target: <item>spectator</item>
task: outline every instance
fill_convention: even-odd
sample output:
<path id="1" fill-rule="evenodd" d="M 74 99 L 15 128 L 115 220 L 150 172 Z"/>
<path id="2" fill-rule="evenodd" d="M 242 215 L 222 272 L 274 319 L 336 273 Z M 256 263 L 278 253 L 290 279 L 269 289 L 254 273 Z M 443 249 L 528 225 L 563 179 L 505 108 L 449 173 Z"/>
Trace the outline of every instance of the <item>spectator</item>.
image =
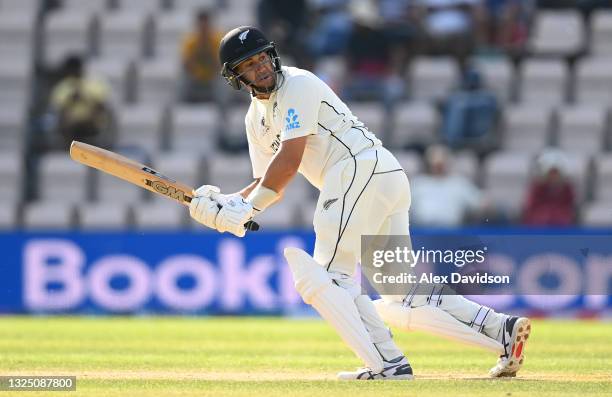
<path id="1" fill-rule="evenodd" d="M 310 31 L 307 43 L 310 54 L 317 59 L 324 56 L 330 56 L 343 54 L 345 52 L 352 29 L 352 22 L 351 15 L 348 9 L 349 0 L 314 0 L 314 7 L 315 14 L 314 19 L 314 23 Z"/>
<path id="2" fill-rule="evenodd" d="M 222 35 L 213 28 L 211 24 L 209 11 L 205 10 L 200 10 L 197 14 L 193 31 L 187 34 L 182 43 L 181 52 L 183 72 L 180 94 L 182 100 L 188 102 L 200 102 L 217 100 L 216 92 L 221 91 L 215 89 L 220 80 L 218 74 L 219 67 L 218 62 L 218 50 Z"/>
<path id="3" fill-rule="evenodd" d="M 441 146 L 432 146 L 426 150 L 425 158 L 428 174 L 416 176 L 412 184 L 411 224 L 444 227 L 453 227 L 460 226 L 471 212 L 480 211 L 485 205 L 481 191 L 468 179 L 461 175 L 450 173 L 448 169 L 449 154 L 446 148 Z"/>
<path id="4" fill-rule="evenodd" d="M 499 104 L 494 94 L 483 85 L 481 74 L 475 69 L 470 67 L 465 72 L 460 82 L 459 87 L 446 98 L 441 105 L 443 114 L 441 127 L 443 137 L 448 144 L 455 148 L 468 145 L 485 151 L 492 148 L 495 143 L 495 132 L 500 110 Z"/>
<path id="5" fill-rule="evenodd" d="M 403 80 L 393 73 L 391 66 L 391 47 L 383 29 L 379 12 L 369 0 L 354 2 L 352 9 L 354 21 L 345 56 L 348 72 L 345 79 L 343 96 L 349 100 L 381 100 L 389 110 L 403 93 Z"/>
<path id="6" fill-rule="evenodd" d="M 306 31 L 309 14 L 308 4 L 306 0 L 260 0 L 257 11 L 259 26 L 265 31 L 269 32 L 270 38 L 274 42 L 293 59 L 298 67 L 311 67 L 310 62 L 310 54 L 304 50 L 306 46 Z"/>
<path id="7" fill-rule="evenodd" d="M 566 176 L 567 168 L 565 155 L 560 150 L 548 149 L 539 156 L 537 162 L 539 174 L 535 180 L 530 185 L 524 206 L 523 217 L 523 224 L 537 226 L 569 226 L 574 224 L 576 220 L 576 207 L 574 187 Z"/>
<path id="8" fill-rule="evenodd" d="M 106 83 L 84 76 L 82 59 L 78 56 L 71 55 L 66 58 L 62 67 L 62 78 L 52 90 L 51 99 L 52 114 L 55 121 L 55 130 L 62 141 L 61 146 L 67 150 L 73 140 L 79 140 L 99 146 L 109 148 L 113 146 L 115 135 L 112 110 L 110 104 L 109 89 Z M 52 143 L 51 146 L 58 146 Z"/>
<path id="9" fill-rule="evenodd" d="M 405 75 L 407 66 L 411 58 L 416 52 L 417 48 L 416 44 L 418 32 L 417 14 L 414 6 L 415 0 L 378 0 L 378 5 L 382 21 L 383 31 L 388 41 L 391 48 L 391 66 L 395 73 L 399 75 Z"/>
<path id="10" fill-rule="evenodd" d="M 463 67 L 468 56 L 473 50 L 476 44 L 480 39 L 478 35 L 478 27 L 482 25 L 483 10 L 482 5 L 482 0 L 418 0 L 418 12 L 420 16 L 424 38 L 425 52 L 433 54 L 450 54 L 456 57 L 459 62 Z"/>
<path id="11" fill-rule="evenodd" d="M 492 46 L 510 52 L 522 51 L 527 41 L 530 21 L 535 7 L 534 0 L 486 0 L 486 9 L 487 13 L 484 36 L 487 43 Z"/>

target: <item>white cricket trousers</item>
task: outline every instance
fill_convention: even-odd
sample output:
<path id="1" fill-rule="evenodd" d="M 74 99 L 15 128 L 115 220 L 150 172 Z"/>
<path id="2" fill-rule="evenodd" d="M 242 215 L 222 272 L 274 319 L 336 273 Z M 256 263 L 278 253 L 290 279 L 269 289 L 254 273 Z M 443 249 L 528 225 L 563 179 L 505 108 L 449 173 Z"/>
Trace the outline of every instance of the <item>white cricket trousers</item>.
<path id="1" fill-rule="evenodd" d="M 369 296 L 362 294 L 360 285 L 353 279 L 361 254 L 361 235 L 392 234 L 406 234 L 408 230 L 408 211 L 410 204 L 410 191 L 408 179 L 400 164 L 388 150 L 380 146 L 376 146 L 340 162 L 332 167 L 326 174 L 315 212 L 313 223 L 316 236 L 314 255 L 315 261 L 327 270 L 334 283 L 348 291 L 355 305 L 369 336 L 369 341 L 385 361 L 396 360 L 404 355 L 393 340 L 391 334 L 378 314 Z"/>
<path id="2" fill-rule="evenodd" d="M 388 150 L 381 146 L 376 146 L 338 163 L 327 172 L 316 207 L 313 223 L 316 236 L 314 259 L 331 273 L 341 273 L 352 277 L 360 260 L 361 235 L 404 235 L 408 233 L 408 212 L 410 205 L 410 190 L 408 178 L 397 160 Z"/>
<path id="3" fill-rule="evenodd" d="M 351 292 L 355 298 L 360 294 L 360 288 L 351 281 L 361 256 L 361 235 L 409 235 L 409 209 L 411 201 L 409 181 L 399 162 L 388 150 L 381 146 L 377 146 L 362 152 L 333 166 L 326 175 L 317 204 L 313 222 L 316 238 L 313 258 L 316 262 L 325 267 L 338 284 Z M 436 301 L 435 306 L 451 315 L 459 321 L 495 339 L 499 339 L 499 331 L 506 316 L 491 309 L 471 301 L 459 295 L 448 295 L 445 299 Z M 429 294 L 409 297 L 413 308 L 431 303 Z M 367 327 L 379 334 L 384 334 L 376 317 L 370 327 L 365 320 Z M 382 356 L 394 354 L 395 349 L 390 347 L 389 353 Z M 391 296 L 392 300 L 405 297 Z"/>

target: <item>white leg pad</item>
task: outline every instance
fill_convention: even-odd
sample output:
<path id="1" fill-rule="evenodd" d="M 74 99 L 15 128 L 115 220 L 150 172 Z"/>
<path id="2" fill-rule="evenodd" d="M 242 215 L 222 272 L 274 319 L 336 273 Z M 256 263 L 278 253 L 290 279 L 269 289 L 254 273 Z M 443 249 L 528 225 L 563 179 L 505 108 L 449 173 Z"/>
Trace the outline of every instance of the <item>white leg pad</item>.
<path id="1" fill-rule="evenodd" d="M 307 253 L 297 248 L 286 248 L 284 254 L 292 272 L 296 289 L 306 303 L 312 305 L 323 318 L 335 329 L 342 339 L 366 365 L 375 373 L 381 372 L 384 368 L 383 360 L 375 348 L 362 321 L 353 299 L 346 290 L 333 284 L 326 270 L 321 266 Z"/>
<path id="2" fill-rule="evenodd" d="M 437 307 L 427 305 L 414 308 L 405 307 L 401 303 L 386 301 L 381 299 L 373 301 L 374 306 L 384 321 L 393 326 L 405 331 L 419 330 L 440 336 L 448 339 L 483 348 L 499 354 L 503 354 L 503 346 L 498 341 L 478 332 L 467 325 L 462 323 L 449 314 Z"/>

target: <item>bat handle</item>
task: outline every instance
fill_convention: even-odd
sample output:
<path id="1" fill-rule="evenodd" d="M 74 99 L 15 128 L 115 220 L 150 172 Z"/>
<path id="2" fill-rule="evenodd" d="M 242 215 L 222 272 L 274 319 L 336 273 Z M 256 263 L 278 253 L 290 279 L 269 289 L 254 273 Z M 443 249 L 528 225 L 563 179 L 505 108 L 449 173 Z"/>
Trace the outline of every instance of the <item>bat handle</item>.
<path id="1" fill-rule="evenodd" d="M 244 224 L 246 230 L 253 231 L 257 231 L 260 229 L 260 225 L 257 222 L 253 221 L 249 221 Z M 187 203 L 190 203 L 193 197 L 185 196 L 185 201 L 186 205 L 190 205 Z M 221 205 L 217 203 L 218 208 L 221 209 L 222 207 Z"/>
<path id="2" fill-rule="evenodd" d="M 249 221 L 244 224 L 246 230 L 253 231 L 258 231 L 260 227 L 258 223 L 254 221 Z M 222 207 L 223 206 L 217 203 L 218 208 L 221 209 Z"/>
<path id="3" fill-rule="evenodd" d="M 250 231 L 258 231 L 260 227 L 258 223 L 254 221 L 249 221 L 245 224 L 245 228 Z"/>

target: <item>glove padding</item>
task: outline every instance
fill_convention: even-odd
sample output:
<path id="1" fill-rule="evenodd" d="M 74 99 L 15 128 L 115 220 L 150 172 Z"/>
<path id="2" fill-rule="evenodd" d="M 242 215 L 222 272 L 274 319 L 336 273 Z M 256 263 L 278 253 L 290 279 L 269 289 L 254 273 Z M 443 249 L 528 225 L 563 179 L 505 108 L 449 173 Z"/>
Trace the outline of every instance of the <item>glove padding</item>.
<path id="1" fill-rule="evenodd" d="M 212 229 L 216 229 L 216 221 L 218 214 L 220 210 L 217 202 L 208 196 L 195 196 L 192 200 L 189 208 L 191 217 L 198 222 Z"/>
<path id="2" fill-rule="evenodd" d="M 216 186 L 212 185 L 203 185 L 197 189 L 194 193 L 195 198 L 196 197 L 205 197 L 212 198 L 213 194 L 219 194 L 220 192 L 220 188 Z"/>
<path id="3" fill-rule="evenodd" d="M 226 197 L 226 200 L 216 218 L 216 229 L 220 232 L 228 232 L 243 238 L 246 232 L 245 224 L 252 219 L 254 211 L 252 205 L 239 195 L 231 195 Z"/>

